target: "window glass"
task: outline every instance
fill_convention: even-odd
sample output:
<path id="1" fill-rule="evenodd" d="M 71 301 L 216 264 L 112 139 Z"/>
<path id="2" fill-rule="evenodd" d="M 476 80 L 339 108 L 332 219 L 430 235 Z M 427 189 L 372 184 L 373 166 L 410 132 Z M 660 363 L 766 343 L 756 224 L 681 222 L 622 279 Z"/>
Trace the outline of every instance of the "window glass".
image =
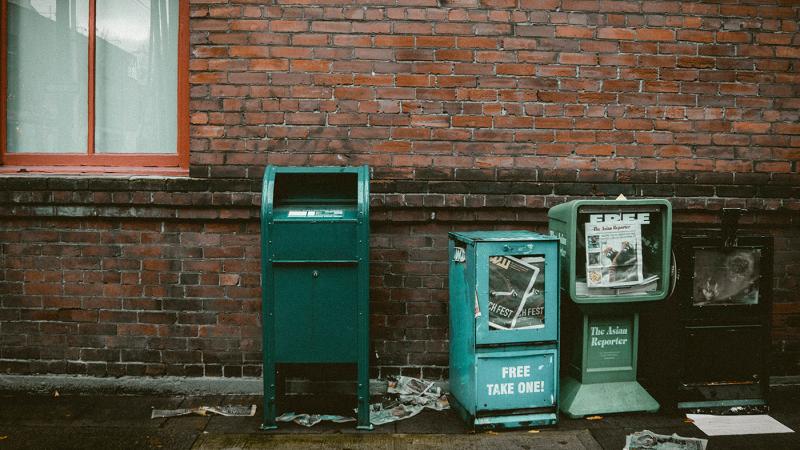
<path id="1" fill-rule="evenodd" d="M 97 153 L 177 153 L 177 107 L 176 103 L 178 50 L 178 0 L 103 0 L 96 3 L 96 49 L 95 148 Z"/>
<path id="2" fill-rule="evenodd" d="M 63 0 L 10 0 L 7 5 L 8 46 L 7 61 L 7 152 L 12 153 L 86 153 L 88 126 L 87 76 L 88 60 L 88 7 L 86 2 Z"/>
<path id="3" fill-rule="evenodd" d="M 545 285 L 544 256 L 511 256 L 489 256 L 489 313 L 488 322 L 491 330 L 507 330 L 539 328 L 544 327 L 544 293 Z"/>
<path id="4" fill-rule="evenodd" d="M 760 275 L 760 249 L 746 249 L 734 248 L 732 249 L 705 249 L 697 250 L 694 256 L 693 291 L 693 305 L 698 306 L 729 305 L 754 305 L 758 303 Z"/>
<path id="5" fill-rule="evenodd" d="M 634 206 L 617 206 L 600 207 L 589 206 L 581 207 L 577 218 L 575 266 L 575 295 L 587 296 L 645 295 L 659 290 L 666 280 L 661 279 L 664 252 L 670 249 L 664 249 L 661 235 L 664 226 L 662 210 L 654 207 Z"/>

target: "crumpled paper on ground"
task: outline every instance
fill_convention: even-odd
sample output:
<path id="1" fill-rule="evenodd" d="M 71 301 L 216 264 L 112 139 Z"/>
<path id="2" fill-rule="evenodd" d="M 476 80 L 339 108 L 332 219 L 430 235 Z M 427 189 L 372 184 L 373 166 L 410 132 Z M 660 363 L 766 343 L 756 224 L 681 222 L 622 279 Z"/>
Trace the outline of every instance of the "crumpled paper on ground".
<path id="1" fill-rule="evenodd" d="M 406 419 L 416 415 L 426 408 L 438 411 L 449 409 L 448 399 L 434 383 L 411 377 L 400 376 L 395 379 L 389 379 L 388 384 L 387 395 L 382 402 L 370 404 L 370 422 L 374 425 L 380 425 Z M 335 415 L 300 414 L 289 412 L 277 417 L 275 421 L 284 422 L 293 422 L 303 426 L 309 427 L 325 420 L 341 423 L 355 421 L 355 418 Z"/>
<path id="2" fill-rule="evenodd" d="M 355 418 L 336 415 L 303 414 L 297 414 L 293 412 L 289 412 L 279 415 L 275 420 L 279 422 L 293 422 L 299 425 L 310 427 L 322 421 L 331 421 L 335 423 L 342 423 L 355 421 Z"/>
<path id="3" fill-rule="evenodd" d="M 683 437 L 676 434 L 670 436 L 657 434 L 647 430 L 643 430 L 626 436 L 626 445 L 623 450 L 705 450 L 707 445 L 707 440 L 703 439 Z"/>
<path id="4" fill-rule="evenodd" d="M 389 380 L 387 393 L 396 395 L 397 399 L 388 398 L 381 402 L 370 405 L 370 420 L 373 425 L 380 425 L 406 419 L 416 415 L 426 408 L 438 411 L 449 409 L 449 400 L 434 383 L 411 377 L 399 376 L 395 379 Z"/>
<path id="5" fill-rule="evenodd" d="M 215 414 L 225 416 L 254 416 L 257 408 L 257 405 L 245 405 L 241 406 L 235 405 L 226 405 L 224 406 L 202 406 L 194 408 L 189 408 L 166 410 L 153 409 L 151 415 L 151 419 L 158 418 L 176 417 L 193 414 L 204 416 L 211 414 Z"/>

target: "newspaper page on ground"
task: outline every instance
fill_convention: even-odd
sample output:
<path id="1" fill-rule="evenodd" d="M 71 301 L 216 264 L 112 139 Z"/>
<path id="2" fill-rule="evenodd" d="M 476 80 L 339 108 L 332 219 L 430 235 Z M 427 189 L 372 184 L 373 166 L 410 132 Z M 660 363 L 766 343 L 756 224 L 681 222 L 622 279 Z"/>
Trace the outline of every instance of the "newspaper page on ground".
<path id="1" fill-rule="evenodd" d="M 761 414 L 753 415 L 718 415 L 696 414 L 687 414 L 686 416 L 693 421 L 694 425 L 709 436 L 734 435 L 760 434 L 781 433 L 792 433 L 794 431 L 768 415 Z"/>
<path id="2" fill-rule="evenodd" d="M 335 423 L 343 423 L 356 421 L 356 419 L 352 417 L 348 417 L 337 415 L 304 414 L 299 414 L 292 412 L 287 412 L 282 414 L 274 419 L 278 422 L 293 422 L 299 425 L 310 427 L 324 421 L 331 421 Z"/>
<path id="3" fill-rule="evenodd" d="M 648 430 L 645 430 L 627 435 L 626 440 L 626 445 L 623 450 L 705 450 L 707 445 L 707 440 L 702 439 L 683 437 L 676 434 L 670 435 L 662 435 L 654 433 Z"/>
<path id="4" fill-rule="evenodd" d="M 603 287 L 616 287 L 637 285 L 643 283 L 642 245 L 641 226 L 638 222 L 630 221 L 603 223 L 586 223 L 585 227 L 586 245 L 586 262 L 587 284 L 588 288 Z"/>
<path id="5" fill-rule="evenodd" d="M 544 326 L 544 257 L 537 257 L 491 256 L 489 260 L 489 300 L 488 304 L 490 328 L 494 330 L 503 330 L 540 328 Z"/>
<path id="6" fill-rule="evenodd" d="M 203 416 L 214 414 L 225 416 L 239 416 L 241 417 L 254 416 L 257 408 L 256 405 L 225 405 L 223 406 L 201 406 L 194 408 L 188 408 L 168 410 L 153 409 L 151 413 L 151 419 L 156 418 L 176 417 L 193 414 Z"/>

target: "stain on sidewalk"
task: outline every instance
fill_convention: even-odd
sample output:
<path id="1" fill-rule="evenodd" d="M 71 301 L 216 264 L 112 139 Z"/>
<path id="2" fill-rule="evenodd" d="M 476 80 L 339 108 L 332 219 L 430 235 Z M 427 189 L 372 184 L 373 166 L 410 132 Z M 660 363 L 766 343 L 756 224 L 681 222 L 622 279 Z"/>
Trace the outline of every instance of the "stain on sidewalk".
<path id="1" fill-rule="evenodd" d="M 586 429 L 574 431 L 543 431 L 539 433 L 517 432 L 481 433 L 466 435 L 422 434 L 348 434 L 330 435 L 274 434 L 202 434 L 191 449 L 196 450 L 207 450 L 224 448 L 229 450 L 266 448 L 278 450 L 291 449 L 318 450 L 337 449 L 368 450 L 402 450 L 451 449 L 464 450 L 494 448 L 575 450 L 593 450 L 602 448 Z"/>

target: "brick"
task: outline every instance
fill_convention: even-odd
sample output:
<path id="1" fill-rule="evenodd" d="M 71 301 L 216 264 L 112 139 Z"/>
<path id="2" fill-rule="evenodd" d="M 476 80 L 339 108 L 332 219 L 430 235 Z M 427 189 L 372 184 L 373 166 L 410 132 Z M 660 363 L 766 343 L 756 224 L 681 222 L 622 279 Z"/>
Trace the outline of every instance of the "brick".
<path id="1" fill-rule="evenodd" d="M 311 31 L 319 33 L 348 33 L 352 31 L 353 24 L 350 22 L 334 22 L 314 21 L 311 25 Z"/>
<path id="2" fill-rule="evenodd" d="M 536 66 L 532 64 L 498 64 L 496 68 L 498 75 L 531 75 L 535 74 L 536 70 Z"/>
<path id="3" fill-rule="evenodd" d="M 250 70 L 265 71 L 285 71 L 289 69 L 289 61 L 285 59 L 253 59 L 249 61 L 248 66 Z"/>
<path id="4" fill-rule="evenodd" d="M 570 128 L 572 125 L 572 120 L 567 118 L 548 118 L 538 117 L 534 119 L 535 127 L 538 128 Z"/>
<path id="5" fill-rule="evenodd" d="M 677 40 L 681 41 L 685 41 L 706 43 L 710 43 L 714 42 L 714 33 L 709 31 L 691 30 L 678 30 L 676 36 Z"/>
<path id="6" fill-rule="evenodd" d="M 746 32 L 734 32 L 718 31 L 716 34 L 716 38 L 717 42 L 722 43 L 746 43 L 751 41 L 751 37 L 750 33 Z"/>
<path id="7" fill-rule="evenodd" d="M 498 46 L 498 38 L 476 37 L 457 37 L 457 48 L 496 49 Z M 421 37 L 417 37 L 417 46 L 424 46 L 420 43 Z M 437 47 L 450 46 L 454 45 L 451 43 L 448 45 L 431 45 Z M 453 38 L 445 38 L 452 41 Z"/>
<path id="8" fill-rule="evenodd" d="M 742 95 L 758 95 L 758 88 L 756 85 L 752 85 L 736 83 L 724 83 L 719 85 L 720 92 L 721 94 Z"/>
<path id="9" fill-rule="evenodd" d="M 635 39 L 637 34 L 635 30 L 622 28 L 597 28 L 597 38 L 600 39 L 628 40 L 632 40 Z"/>
<path id="10" fill-rule="evenodd" d="M 675 41 L 675 31 L 666 29 L 637 29 L 636 32 L 636 39 L 642 41 Z"/>
<path id="11" fill-rule="evenodd" d="M 615 119 L 614 124 L 615 128 L 623 130 L 649 130 L 653 129 L 653 123 L 651 120 L 641 119 Z"/>
<path id="12" fill-rule="evenodd" d="M 594 29 L 590 28 L 574 26 L 557 26 L 556 29 L 555 36 L 559 37 L 574 38 L 592 38 L 594 35 Z"/>
<path id="13" fill-rule="evenodd" d="M 270 50 L 268 46 L 233 46 L 228 50 L 228 54 L 232 57 L 251 58 L 264 58 L 269 56 L 269 50 Z"/>
<path id="14" fill-rule="evenodd" d="M 745 122 L 733 122 L 733 131 L 740 133 L 753 133 L 762 134 L 767 133 L 770 129 L 770 123 Z"/>

